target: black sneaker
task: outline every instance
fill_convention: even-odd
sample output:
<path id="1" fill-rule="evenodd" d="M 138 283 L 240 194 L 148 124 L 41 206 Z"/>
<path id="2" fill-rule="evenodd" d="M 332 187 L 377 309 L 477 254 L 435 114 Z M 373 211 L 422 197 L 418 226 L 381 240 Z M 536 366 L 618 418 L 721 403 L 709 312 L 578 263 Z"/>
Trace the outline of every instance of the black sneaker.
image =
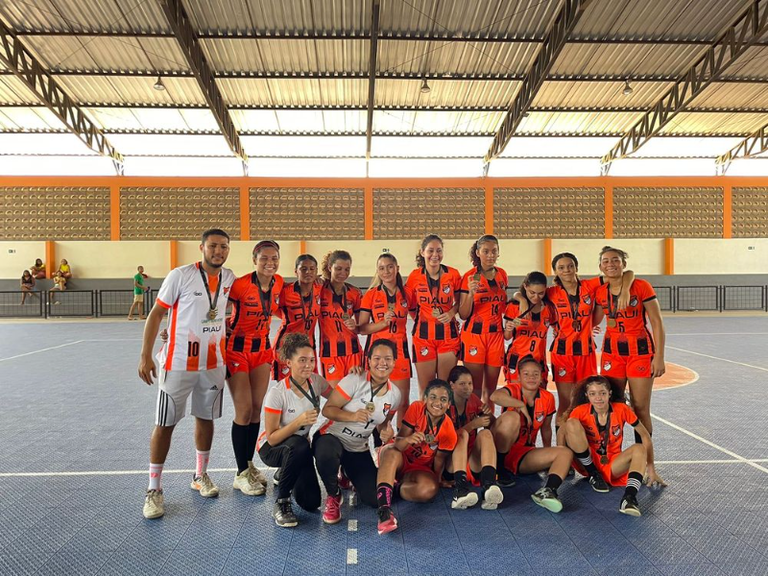
<path id="1" fill-rule="evenodd" d="M 558 513 L 562 510 L 563 506 L 556 493 L 553 489 L 546 487 L 542 487 L 532 495 L 533 501 L 540 506 L 541 506 L 554 513 Z"/>
<path id="2" fill-rule="evenodd" d="M 622 499 L 620 504 L 619 511 L 621 513 L 632 516 L 637 517 L 641 516 L 641 512 L 636 498 L 635 496 L 625 495 Z"/>
<path id="3" fill-rule="evenodd" d="M 290 498 L 283 499 L 278 499 L 275 504 L 273 512 L 273 517 L 277 525 L 281 527 L 294 527 L 298 525 L 298 520 L 293 512 Z"/>
<path id="4" fill-rule="evenodd" d="M 464 510 L 475 505 L 478 501 L 478 494 L 470 490 L 466 482 L 457 482 L 453 493 L 453 497 L 451 505 L 452 509 L 459 509 Z"/>
<path id="5" fill-rule="evenodd" d="M 273 476 L 273 485 L 278 486 L 279 484 L 280 469 L 278 468 L 275 472 Z"/>
<path id="6" fill-rule="evenodd" d="M 594 474 L 589 477 L 589 483 L 594 491 L 600 493 L 608 493 L 610 489 L 608 485 L 600 474 Z"/>
<path id="7" fill-rule="evenodd" d="M 497 482 L 500 487 L 506 488 L 514 486 L 516 482 L 514 475 L 512 472 L 506 469 L 502 469 L 497 472 Z"/>

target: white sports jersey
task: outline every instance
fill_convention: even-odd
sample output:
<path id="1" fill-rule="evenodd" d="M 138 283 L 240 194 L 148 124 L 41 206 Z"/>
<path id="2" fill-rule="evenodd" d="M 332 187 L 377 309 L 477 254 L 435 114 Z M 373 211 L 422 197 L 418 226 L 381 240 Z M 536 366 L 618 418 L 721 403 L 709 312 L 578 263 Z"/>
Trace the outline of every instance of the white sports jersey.
<path id="1" fill-rule="evenodd" d="M 321 434 L 332 434 L 340 440 L 345 449 L 351 452 L 363 452 L 368 450 L 368 440 L 375 427 L 384 422 L 389 413 L 398 408 L 401 396 L 400 391 L 389 381 L 386 385 L 386 393 L 375 397 L 371 399 L 372 389 L 368 373 L 358 375 L 350 374 L 345 377 L 337 384 L 336 389 L 348 402 L 341 408 L 346 412 L 355 412 L 366 407 L 369 402 L 373 401 L 375 407 L 367 423 L 353 422 L 338 422 L 326 419 L 321 425 L 319 430 Z"/>
<path id="2" fill-rule="evenodd" d="M 312 403 L 299 392 L 297 393 L 292 390 L 290 377 L 286 377 L 278 381 L 271 382 L 263 403 L 265 415 L 269 413 L 280 415 L 280 428 L 285 427 L 306 411 L 313 409 Z M 311 386 L 316 398 L 320 401 L 322 394 L 328 387 L 328 381 L 321 376 L 313 373 L 310 378 Z M 293 434 L 301 436 L 308 436 L 311 426 L 303 426 Z M 257 452 L 266 441 L 267 433 L 265 429 L 258 438 L 257 447 Z"/>
<path id="3" fill-rule="evenodd" d="M 222 284 L 217 303 L 217 317 L 213 320 L 208 318 L 210 306 L 200 269 L 200 262 L 176 268 L 170 272 L 163 282 L 156 299 L 157 303 L 170 311 L 168 323 L 168 340 L 158 354 L 159 365 L 165 370 L 182 370 L 193 371 L 213 369 L 225 364 L 225 317 L 229 291 L 235 279 L 233 272 L 225 268 L 221 268 L 220 276 Z M 215 297 L 218 277 L 207 276 L 212 302 Z"/>

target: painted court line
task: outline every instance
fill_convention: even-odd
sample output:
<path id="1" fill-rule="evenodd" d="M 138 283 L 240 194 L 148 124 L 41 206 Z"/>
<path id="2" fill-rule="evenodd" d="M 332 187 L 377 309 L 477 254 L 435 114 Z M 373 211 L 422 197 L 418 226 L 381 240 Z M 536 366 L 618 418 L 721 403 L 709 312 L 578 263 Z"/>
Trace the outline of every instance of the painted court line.
<path id="1" fill-rule="evenodd" d="M 718 357 L 689 350 L 670 346 L 666 344 L 665 348 L 668 350 L 673 350 L 687 353 L 708 358 L 743 366 L 763 371 L 768 372 L 768 368 L 753 365 L 724 358 Z"/>
<path id="2" fill-rule="evenodd" d="M 666 336 L 710 336 L 733 335 L 739 336 L 750 335 L 768 335 L 768 332 L 747 332 L 731 333 L 727 332 L 723 333 L 708 332 L 706 333 L 667 333 Z"/>
<path id="3" fill-rule="evenodd" d="M 708 440 L 673 423 L 661 417 L 651 414 L 651 417 L 695 439 L 732 457 L 757 469 L 768 474 L 768 468 L 762 466 L 731 451 Z"/>
<path id="4" fill-rule="evenodd" d="M 352 519 L 348 521 L 348 531 L 351 532 L 356 532 L 358 528 L 358 522 L 356 519 Z"/>
<path id="5" fill-rule="evenodd" d="M 83 342 L 82 340 L 75 341 L 66 343 L 59 345 L 32 351 L 5 358 L 0 358 L 0 362 L 7 361 L 43 352 L 58 349 L 76 344 Z"/>
<path id="6" fill-rule="evenodd" d="M 347 549 L 347 564 L 350 565 L 356 565 L 358 562 L 358 553 L 357 549 L 353 548 L 349 548 L 351 549 Z"/>

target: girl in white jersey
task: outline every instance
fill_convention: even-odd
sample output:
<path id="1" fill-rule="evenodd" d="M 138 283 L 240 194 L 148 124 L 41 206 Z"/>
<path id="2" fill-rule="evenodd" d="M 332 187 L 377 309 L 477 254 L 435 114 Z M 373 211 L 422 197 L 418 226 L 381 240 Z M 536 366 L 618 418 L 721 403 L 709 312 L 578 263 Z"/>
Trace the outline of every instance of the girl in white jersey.
<path id="1" fill-rule="evenodd" d="M 291 493 L 301 508 L 312 512 L 320 507 L 321 495 L 308 438 L 310 428 L 316 423 L 320 410 L 320 397 L 329 390 L 328 382 L 324 378 L 312 372 L 315 368 L 315 353 L 306 335 L 301 333 L 291 333 L 284 338 L 281 348 L 282 359 L 290 369 L 290 374 L 283 379 L 272 383 L 264 399 L 264 429 L 258 440 L 257 447 L 261 460 L 269 466 L 280 468 L 276 502 L 273 513 L 276 524 L 282 527 L 293 527 L 299 523 L 292 509 Z"/>
<path id="2" fill-rule="evenodd" d="M 383 338 L 375 341 L 367 350 L 369 372 L 362 374 L 350 374 L 342 379 L 331 394 L 322 411 L 327 420 L 314 436 L 313 447 L 317 468 L 328 494 L 323 519 L 327 524 L 335 524 L 341 520 L 340 507 L 343 500 L 337 476 L 340 464 L 354 486 L 362 502 L 373 507 L 377 507 L 376 488 L 377 471 L 369 449 L 369 437 L 377 429 L 383 442 L 387 442 L 395 434 L 390 422 L 400 403 L 400 390 L 389 380 L 394 368 L 397 347 L 393 341 Z"/>

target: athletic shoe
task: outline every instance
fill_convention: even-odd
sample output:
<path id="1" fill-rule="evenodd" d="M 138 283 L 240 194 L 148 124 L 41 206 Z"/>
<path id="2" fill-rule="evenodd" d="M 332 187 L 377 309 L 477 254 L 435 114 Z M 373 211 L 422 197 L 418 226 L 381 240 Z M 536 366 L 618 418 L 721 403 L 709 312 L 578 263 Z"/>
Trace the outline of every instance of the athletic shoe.
<path id="1" fill-rule="evenodd" d="M 391 532 L 397 529 L 397 520 L 390 507 L 386 506 L 379 507 L 377 512 L 378 518 L 378 534 L 381 535 Z"/>
<path id="2" fill-rule="evenodd" d="M 622 499 L 620 504 L 619 511 L 621 513 L 632 516 L 637 517 L 641 516 L 641 513 L 636 497 L 634 496 L 625 495 Z"/>
<path id="3" fill-rule="evenodd" d="M 556 513 L 560 512 L 563 507 L 562 503 L 557 496 L 557 494 L 552 488 L 543 487 L 530 496 L 536 504 L 545 508 L 551 512 Z"/>
<path id="4" fill-rule="evenodd" d="M 219 489 L 212 481 L 207 473 L 205 473 L 200 476 L 194 477 L 190 485 L 192 489 L 199 491 L 200 495 L 207 498 L 219 496 Z"/>
<path id="5" fill-rule="evenodd" d="M 348 490 L 352 488 L 352 484 L 348 477 L 344 473 L 343 469 L 340 468 L 338 475 L 338 485 L 341 490 Z"/>
<path id="6" fill-rule="evenodd" d="M 279 481 L 280 469 L 278 468 L 275 472 L 273 476 L 273 481 L 272 479 L 273 485 L 277 486 L 279 485 Z"/>
<path id="7" fill-rule="evenodd" d="M 255 477 L 253 477 L 250 470 L 247 469 L 239 474 L 236 474 L 233 483 L 233 488 L 240 491 L 244 494 L 250 496 L 257 496 L 264 495 L 266 491 L 265 486 L 257 481 Z"/>
<path id="8" fill-rule="evenodd" d="M 252 482 L 255 481 L 255 483 L 261 484 L 265 489 L 267 484 L 267 480 L 264 474 L 254 465 L 252 461 L 248 461 L 248 469 L 252 479 Z"/>
<path id="9" fill-rule="evenodd" d="M 278 499 L 275 504 L 273 512 L 273 517 L 277 525 L 281 527 L 294 527 L 298 525 L 298 520 L 293 511 L 290 497 L 283 499 Z"/>
<path id="10" fill-rule="evenodd" d="M 502 469 L 497 472 L 497 482 L 500 487 L 506 488 L 514 486 L 516 482 L 514 475 L 512 472 L 506 469 Z"/>
<path id="11" fill-rule="evenodd" d="M 323 515 L 323 521 L 328 524 L 333 524 L 338 523 L 341 519 L 341 513 L 340 508 L 343 501 L 343 495 L 340 491 L 337 496 L 328 495 L 326 500 L 325 509 Z"/>
<path id="12" fill-rule="evenodd" d="M 588 481 L 594 491 L 600 493 L 608 493 L 610 489 L 608 485 L 599 473 L 590 476 Z"/>
<path id="13" fill-rule="evenodd" d="M 498 506 L 503 500 L 504 497 L 502 492 L 498 485 L 493 484 L 485 488 L 483 496 L 483 501 L 480 506 L 484 510 L 496 510 Z"/>
<path id="14" fill-rule="evenodd" d="M 454 489 L 451 507 L 454 509 L 464 510 L 475 505 L 478 501 L 478 494 L 470 490 L 466 483 L 458 483 Z"/>
<path id="15" fill-rule="evenodd" d="M 163 491 L 152 489 L 147 491 L 143 508 L 143 514 L 146 519 L 153 519 L 161 517 L 164 515 L 164 498 Z"/>

